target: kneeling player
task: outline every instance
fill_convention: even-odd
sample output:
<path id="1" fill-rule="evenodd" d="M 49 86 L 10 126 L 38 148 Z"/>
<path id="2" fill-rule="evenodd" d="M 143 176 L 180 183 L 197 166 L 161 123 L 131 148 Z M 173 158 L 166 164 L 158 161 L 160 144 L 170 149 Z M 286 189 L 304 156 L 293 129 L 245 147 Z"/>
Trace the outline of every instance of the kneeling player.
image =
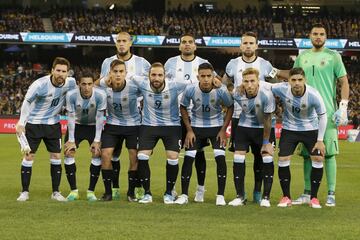
<path id="1" fill-rule="evenodd" d="M 234 161 L 233 166 L 234 181 L 237 197 L 228 204 L 237 207 L 245 204 L 244 188 L 245 170 L 245 155 L 251 145 L 254 155 L 261 155 L 263 164 L 262 177 L 264 184 L 263 196 L 259 206 L 270 207 L 270 195 L 273 179 L 274 169 L 272 153 L 273 149 L 272 145 L 275 144 L 275 136 L 274 129 L 275 121 L 272 122 L 272 114 L 275 110 L 275 100 L 271 90 L 271 84 L 259 80 L 259 71 L 254 68 L 248 68 L 242 72 L 242 85 L 245 91 L 244 96 L 240 93 L 239 89 L 235 89 L 234 98 L 236 102 L 240 105 L 241 109 L 240 117 L 236 128 Z M 269 150 L 262 151 L 262 147 Z"/>
<path id="2" fill-rule="evenodd" d="M 216 89 L 213 87 L 214 75 L 214 68 L 208 63 L 201 63 L 198 68 L 198 76 L 199 84 L 188 85 L 182 96 L 180 111 L 187 130 L 185 141 L 186 151 L 181 173 L 182 193 L 174 203 L 185 204 L 188 202 L 188 190 L 192 171 L 192 167 L 197 151 L 202 148 L 202 142 L 210 139 L 214 152 L 215 158 L 217 165 L 218 189 L 216 201 L 216 205 L 226 205 L 224 195 L 227 172 L 225 158 L 226 134 L 226 129 L 231 119 L 233 111 L 233 101 L 231 96 L 225 86 Z M 191 109 L 191 125 L 190 123 L 187 109 L 190 105 L 192 101 L 193 105 Z M 228 108 L 226 113 L 225 120 L 223 120 L 222 105 Z"/>
<path id="3" fill-rule="evenodd" d="M 289 169 L 291 157 L 298 143 L 303 143 L 310 154 L 312 162 L 311 179 L 311 195 L 310 206 L 313 208 L 321 208 L 317 195 L 323 173 L 323 161 L 325 154 L 325 147 L 323 140 L 327 122 L 326 108 L 322 99 L 318 91 L 310 86 L 305 84 L 305 72 L 300 68 L 294 68 L 290 70 L 290 77 L 288 83 L 275 84 L 272 88 L 273 94 L 280 97 L 284 111 L 283 118 L 283 129 L 281 135 L 279 146 L 279 159 L 278 163 L 279 167 L 278 173 L 283 194 L 283 196 L 277 207 L 286 207 L 291 206 L 290 186 L 291 174 Z"/>
<path id="4" fill-rule="evenodd" d="M 98 88 L 94 88 L 94 79 L 91 72 L 85 72 L 81 75 L 78 83 L 79 87 L 68 92 L 66 96 L 66 107 L 68 114 L 68 130 L 65 139 L 64 153 L 65 157 L 64 163 L 67 177 L 71 190 L 70 194 L 66 197 L 70 201 L 79 199 L 79 195 L 76 183 L 76 179 L 75 150 L 83 140 L 87 140 L 91 148 L 92 156 L 90 168 L 90 182 L 87 194 L 87 199 L 90 201 L 96 201 L 97 199 L 94 193 L 95 186 L 99 177 L 101 165 L 100 154 L 100 142 L 104 119 L 104 113 L 106 109 L 106 95 L 104 91 Z"/>

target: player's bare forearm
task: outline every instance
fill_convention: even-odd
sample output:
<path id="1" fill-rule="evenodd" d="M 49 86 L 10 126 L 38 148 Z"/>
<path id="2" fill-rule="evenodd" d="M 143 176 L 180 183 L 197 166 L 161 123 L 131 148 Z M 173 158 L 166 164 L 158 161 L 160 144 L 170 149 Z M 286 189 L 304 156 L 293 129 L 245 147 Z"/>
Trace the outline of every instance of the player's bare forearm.
<path id="1" fill-rule="evenodd" d="M 264 121 L 263 125 L 264 125 L 263 135 L 263 139 L 265 140 L 269 140 L 270 136 L 271 128 L 271 120 L 272 114 L 270 113 L 264 113 Z"/>
<path id="2" fill-rule="evenodd" d="M 222 127 L 223 128 L 221 129 L 226 131 L 226 129 L 230 122 L 231 121 L 234 109 L 234 105 L 233 105 L 229 107 L 228 106 L 224 120 L 224 123 Z"/>
<path id="3" fill-rule="evenodd" d="M 341 86 L 341 99 L 344 100 L 348 100 L 349 98 L 349 92 L 350 92 L 348 79 L 347 76 L 344 76 L 340 78 L 339 79 Z"/>
<path id="4" fill-rule="evenodd" d="M 189 119 L 189 117 L 186 107 L 185 107 L 181 105 L 180 107 L 180 111 L 182 118 L 183 121 L 187 131 L 192 131 L 191 125 Z"/>

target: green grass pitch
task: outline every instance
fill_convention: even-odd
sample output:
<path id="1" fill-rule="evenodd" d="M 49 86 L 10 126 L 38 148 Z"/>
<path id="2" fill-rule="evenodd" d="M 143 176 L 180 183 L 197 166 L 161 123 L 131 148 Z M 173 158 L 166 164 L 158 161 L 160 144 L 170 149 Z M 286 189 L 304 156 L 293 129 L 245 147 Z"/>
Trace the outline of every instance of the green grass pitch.
<path id="1" fill-rule="evenodd" d="M 58 203 L 50 200 L 51 188 L 49 158 L 42 143 L 39 149 L 34 164 L 30 192 L 30 201 L 22 203 L 16 201 L 20 188 L 20 171 L 21 155 L 14 135 L 0 135 L 1 148 L 0 181 L 0 239 L 203 239 L 360 239 L 360 143 L 340 142 L 341 153 L 337 158 L 338 168 L 336 208 L 324 207 L 326 196 L 326 181 L 325 174 L 319 192 L 319 198 L 323 206 L 323 209 L 312 209 L 307 206 L 294 206 L 290 208 L 280 209 L 276 207 L 281 192 L 276 167 L 271 201 L 272 207 L 266 210 L 251 202 L 253 181 L 251 154 L 247 156 L 246 190 L 250 202 L 244 207 L 215 207 L 216 182 L 214 157 L 211 148 L 206 148 L 207 169 L 205 203 L 199 204 L 193 202 L 196 180 L 196 173 L 194 170 L 190 187 L 190 203 L 184 206 L 173 205 L 169 206 L 162 203 L 162 195 L 165 189 L 165 154 L 161 143 L 159 143 L 150 161 L 151 171 L 151 186 L 154 202 L 148 205 L 126 202 L 128 160 L 126 151 L 121 155 L 121 175 L 120 184 L 122 197 L 121 201 L 88 203 L 84 198 L 88 184 L 90 156 L 87 143 L 83 142 L 77 153 L 77 179 L 82 199 L 76 202 Z M 296 155 L 291 162 L 292 178 L 291 194 L 295 198 L 302 192 L 303 186 L 302 160 Z M 227 153 L 228 175 L 225 198 L 227 202 L 233 199 L 235 194 L 232 178 L 232 154 Z M 70 190 L 63 171 L 61 191 L 66 196 Z M 95 193 L 100 197 L 103 191 L 103 185 L 100 177 Z M 180 176 L 175 187 L 180 192 Z M 182 165 L 182 158 L 180 158 L 180 168 Z"/>

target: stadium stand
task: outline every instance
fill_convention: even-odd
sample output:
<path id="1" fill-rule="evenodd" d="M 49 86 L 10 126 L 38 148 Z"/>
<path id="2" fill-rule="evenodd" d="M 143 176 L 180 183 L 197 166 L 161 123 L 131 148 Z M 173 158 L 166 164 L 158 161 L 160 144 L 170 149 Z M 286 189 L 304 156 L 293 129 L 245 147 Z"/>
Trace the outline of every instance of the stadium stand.
<path id="1" fill-rule="evenodd" d="M 42 17 L 38 14 L 36 9 L 30 8 L 0 8 L 0 32 L 44 32 L 44 27 L 42 21 Z"/>

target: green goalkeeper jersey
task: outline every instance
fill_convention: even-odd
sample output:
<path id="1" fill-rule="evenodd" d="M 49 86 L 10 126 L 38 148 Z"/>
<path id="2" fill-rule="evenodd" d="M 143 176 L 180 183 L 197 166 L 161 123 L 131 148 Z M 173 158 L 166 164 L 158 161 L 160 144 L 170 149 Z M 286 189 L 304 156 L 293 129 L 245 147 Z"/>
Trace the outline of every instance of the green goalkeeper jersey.
<path id="1" fill-rule="evenodd" d="M 300 67 L 304 70 L 306 79 L 308 84 L 318 90 L 324 101 L 326 107 L 328 119 L 329 117 L 330 119 L 337 108 L 336 97 L 336 83 L 337 79 L 346 75 L 346 70 L 341 57 L 339 53 L 324 47 L 323 51 L 317 52 L 313 52 L 312 49 L 306 50 L 301 53 L 296 59 L 293 67 Z"/>

